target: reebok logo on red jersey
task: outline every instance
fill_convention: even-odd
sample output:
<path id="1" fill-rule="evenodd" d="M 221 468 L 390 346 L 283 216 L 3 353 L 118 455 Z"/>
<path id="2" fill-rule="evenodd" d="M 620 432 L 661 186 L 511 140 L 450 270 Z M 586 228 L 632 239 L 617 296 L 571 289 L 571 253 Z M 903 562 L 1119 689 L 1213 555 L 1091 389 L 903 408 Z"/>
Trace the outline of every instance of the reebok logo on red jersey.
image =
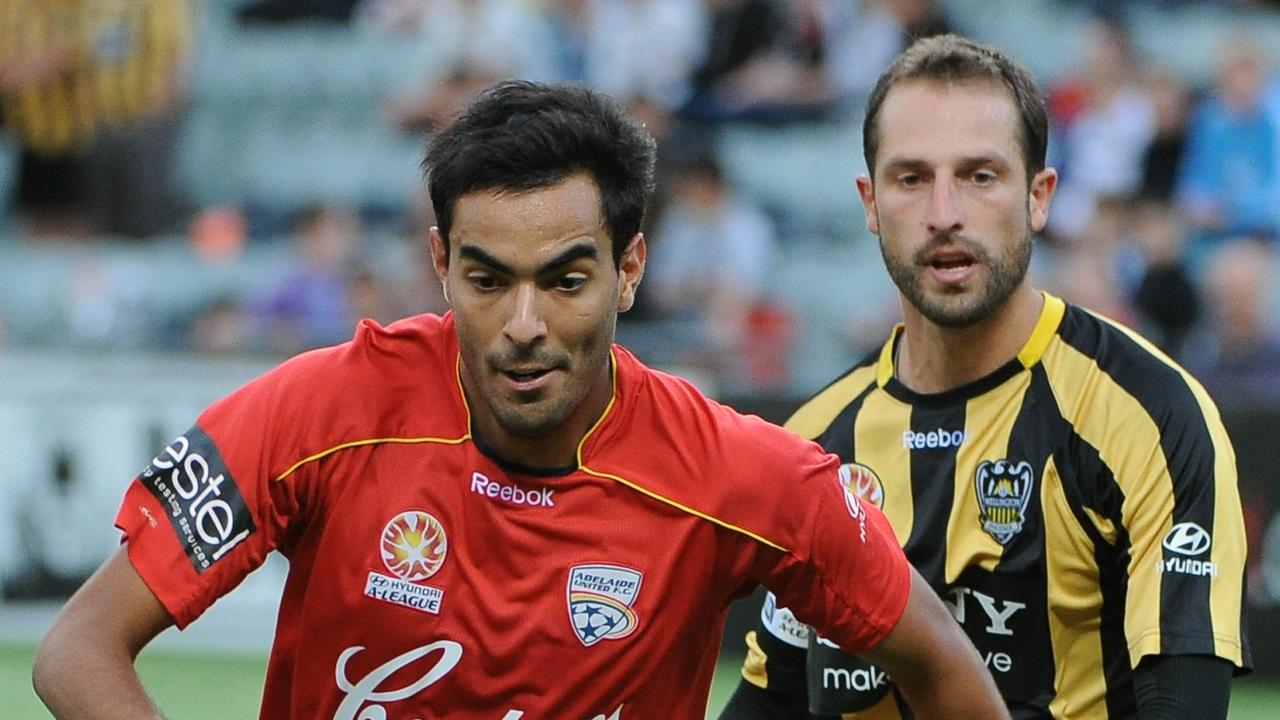
<path id="1" fill-rule="evenodd" d="M 554 490 L 544 487 L 533 490 L 527 490 L 515 485 L 508 485 L 492 480 L 482 473 L 473 471 L 470 488 L 472 492 L 489 498 L 516 505 L 526 505 L 536 507 L 555 507 L 555 503 L 552 497 Z"/>

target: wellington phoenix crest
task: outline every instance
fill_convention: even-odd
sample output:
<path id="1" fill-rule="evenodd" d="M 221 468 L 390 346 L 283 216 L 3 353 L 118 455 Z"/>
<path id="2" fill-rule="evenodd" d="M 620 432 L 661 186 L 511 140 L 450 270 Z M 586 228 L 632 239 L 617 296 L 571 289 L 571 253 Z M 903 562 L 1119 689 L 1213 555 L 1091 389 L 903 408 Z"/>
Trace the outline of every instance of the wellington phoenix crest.
<path id="1" fill-rule="evenodd" d="M 639 571 L 612 564 L 585 564 L 571 567 L 567 588 L 568 609 L 573 630 L 583 644 L 588 647 L 604 639 L 622 639 L 637 630 L 639 620 L 631 607 L 638 594 L 643 576 Z"/>
<path id="2" fill-rule="evenodd" d="M 975 489 L 983 529 L 1002 545 L 1006 545 L 1023 527 L 1026 518 L 1025 513 L 1034 487 L 1034 477 L 1031 465 L 1025 461 L 1015 464 L 1008 460 L 1003 459 L 995 461 L 984 461 L 976 468 Z"/>

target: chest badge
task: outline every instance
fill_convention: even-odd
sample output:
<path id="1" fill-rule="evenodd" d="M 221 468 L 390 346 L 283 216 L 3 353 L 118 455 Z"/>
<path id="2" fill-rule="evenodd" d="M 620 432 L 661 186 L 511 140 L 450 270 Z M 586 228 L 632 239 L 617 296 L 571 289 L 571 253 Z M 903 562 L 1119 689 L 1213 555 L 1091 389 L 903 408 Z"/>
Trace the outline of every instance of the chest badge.
<path id="1" fill-rule="evenodd" d="M 838 475 L 841 483 L 855 496 L 874 505 L 877 509 L 884 510 L 884 487 L 883 483 L 876 473 L 868 466 L 858 463 L 845 463 L 839 468 Z"/>
<path id="2" fill-rule="evenodd" d="M 975 479 L 975 488 L 982 528 L 1002 545 L 1006 545 L 1022 529 L 1026 519 L 1026 509 L 1029 503 L 1034 484 L 1034 476 L 1030 463 L 1023 461 L 1016 464 L 1008 460 L 1003 459 L 994 461 L 983 461 L 977 468 Z"/>
<path id="3" fill-rule="evenodd" d="M 410 510 L 397 515 L 388 522 L 381 533 L 379 544 L 381 558 L 390 575 L 374 571 L 369 572 L 364 590 L 364 596 L 434 615 L 440 613 L 444 592 L 442 588 L 421 584 L 427 579 L 436 574 L 444 564 L 448 550 L 447 535 L 441 522 L 429 513 L 419 510 Z"/>
<path id="4" fill-rule="evenodd" d="M 643 576 L 641 572 L 617 565 L 595 563 L 578 565 L 571 568 L 567 588 L 568 610 L 573 630 L 581 642 L 588 647 L 602 640 L 626 638 L 638 628 L 639 620 L 632 606 L 638 594 Z"/>

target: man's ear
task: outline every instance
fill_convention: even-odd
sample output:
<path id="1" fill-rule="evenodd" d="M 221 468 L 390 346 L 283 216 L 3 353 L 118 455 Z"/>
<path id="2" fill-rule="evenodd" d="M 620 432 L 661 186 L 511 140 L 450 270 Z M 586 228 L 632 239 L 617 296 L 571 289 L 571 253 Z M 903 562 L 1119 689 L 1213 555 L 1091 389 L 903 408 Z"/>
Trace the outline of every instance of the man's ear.
<path id="1" fill-rule="evenodd" d="M 449 292 L 448 275 L 449 258 L 446 244 L 437 227 L 433 225 L 429 231 L 429 245 L 434 269 L 437 277 L 441 284 L 444 298 L 451 305 L 451 300 Z"/>
<path id="2" fill-rule="evenodd" d="M 647 251 L 645 239 L 642 233 L 637 233 L 628 243 L 618 261 L 619 280 L 618 299 L 618 312 L 625 312 L 633 306 L 637 289 L 643 275 L 646 263 Z"/>
<path id="3" fill-rule="evenodd" d="M 873 234 L 878 236 L 879 232 L 874 183 L 869 175 L 859 175 L 856 179 L 856 184 L 860 198 L 863 204 L 867 228 Z"/>
<path id="4" fill-rule="evenodd" d="M 1043 230 L 1047 223 L 1051 201 L 1057 186 L 1058 177 L 1055 169 L 1050 167 L 1042 170 L 1035 175 L 1031 182 L 1028 196 L 1029 212 L 1029 220 L 1033 232 L 1039 232 Z"/>

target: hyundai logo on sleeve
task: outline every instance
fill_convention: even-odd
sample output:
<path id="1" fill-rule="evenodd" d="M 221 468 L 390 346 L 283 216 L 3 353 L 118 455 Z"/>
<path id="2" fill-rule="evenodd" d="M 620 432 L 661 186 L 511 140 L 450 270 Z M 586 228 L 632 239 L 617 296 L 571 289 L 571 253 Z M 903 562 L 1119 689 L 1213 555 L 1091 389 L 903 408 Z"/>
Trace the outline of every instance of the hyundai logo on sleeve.
<path id="1" fill-rule="evenodd" d="M 1208 551 L 1211 545 L 1211 539 L 1210 534 L 1194 522 L 1183 522 L 1174 525 L 1163 540 L 1163 546 L 1169 551 L 1186 556 L 1196 556 Z"/>

